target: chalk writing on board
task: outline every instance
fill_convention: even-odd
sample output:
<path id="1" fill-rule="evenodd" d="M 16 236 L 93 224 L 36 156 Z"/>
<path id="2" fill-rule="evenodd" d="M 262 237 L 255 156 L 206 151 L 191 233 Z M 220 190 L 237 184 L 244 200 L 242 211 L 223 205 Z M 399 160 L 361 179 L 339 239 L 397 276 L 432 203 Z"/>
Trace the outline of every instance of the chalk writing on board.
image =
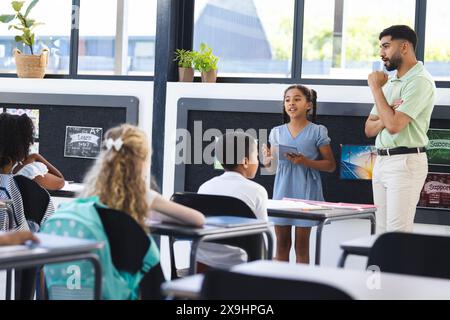
<path id="1" fill-rule="evenodd" d="M 65 144 L 64 153 L 64 157 L 87 158 L 97 158 L 100 152 L 103 132 L 103 128 L 92 127 L 66 126 Z"/>

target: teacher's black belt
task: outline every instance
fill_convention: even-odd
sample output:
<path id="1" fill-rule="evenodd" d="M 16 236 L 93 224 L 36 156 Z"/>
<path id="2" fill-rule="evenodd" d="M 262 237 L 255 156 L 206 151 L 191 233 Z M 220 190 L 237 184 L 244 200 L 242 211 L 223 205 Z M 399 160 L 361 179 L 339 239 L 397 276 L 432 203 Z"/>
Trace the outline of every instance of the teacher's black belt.
<path id="1" fill-rule="evenodd" d="M 409 148 L 407 147 L 395 147 L 397 148 L 381 149 L 377 149 L 377 154 L 381 156 L 388 156 L 395 155 L 404 154 L 421 153 L 426 152 L 426 148 L 424 147 Z"/>

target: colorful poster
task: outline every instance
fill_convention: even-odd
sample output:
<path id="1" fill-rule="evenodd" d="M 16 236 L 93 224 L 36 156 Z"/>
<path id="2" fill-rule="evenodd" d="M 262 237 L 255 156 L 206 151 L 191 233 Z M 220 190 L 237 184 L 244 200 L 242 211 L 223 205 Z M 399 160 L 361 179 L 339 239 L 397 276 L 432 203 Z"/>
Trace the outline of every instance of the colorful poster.
<path id="1" fill-rule="evenodd" d="M 6 111 L 7 113 L 17 115 L 27 114 L 31 119 L 33 121 L 34 127 L 34 139 L 38 139 L 39 137 L 39 119 L 40 111 L 37 109 L 23 109 L 7 108 Z"/>
<path id="2" fill-rule="evenodd" d="M 375 162 L 376 156 L 376 150 L 374 146 L 360 145 L 342 145 L 341 153 L 340 170 L 340 178 L 350 180 L 372 180 L 373 167 Z"/>
<path id="3" fill-rule="evenodd" d="M 450 130 L 446 129 L 429 129 L 428 134 L 429 139 L 429 143 L 427 147 L 427 153 L 428 161 L 430 165 L 439 165 L 450 166 Z"/>
<path id="4" fill-rule="evenodd" d="M 420 199 L 418 205 L 420 207 L 431 208 L 446 209 L 450 209 L 450 173 L 434 173 L 432 172 L 428 174 L 420 195 Z"/>

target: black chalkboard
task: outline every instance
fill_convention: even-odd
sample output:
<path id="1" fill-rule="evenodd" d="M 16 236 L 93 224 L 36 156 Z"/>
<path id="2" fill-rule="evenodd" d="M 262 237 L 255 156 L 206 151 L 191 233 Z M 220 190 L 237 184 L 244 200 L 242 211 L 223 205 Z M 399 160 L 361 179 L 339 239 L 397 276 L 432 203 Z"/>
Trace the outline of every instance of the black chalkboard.
<path id="1" fill-rule="evenodd" d="M 67 127 L 85 127 L 101 129 L 103 135 L 108 129 L 126 122 L 137 125 L 139 100 L 135 97 L 124 96 L 78 95 L 40 94 L 0 93 L 0 108 L 35 109 L 39 110 L 39 152 L 62 172 L 66 180 L 81 182 L 86 172 L 94 162 L 95 154 L 94 149 L 89 149 L 93 152 L 89 153 L 84 150 L 84 156 L 78 157 L 68 156 L 66 146 L 66 139 Z M 72 148 L 72 152 L 81 152 L 81 150 L 77 151 Z"/>

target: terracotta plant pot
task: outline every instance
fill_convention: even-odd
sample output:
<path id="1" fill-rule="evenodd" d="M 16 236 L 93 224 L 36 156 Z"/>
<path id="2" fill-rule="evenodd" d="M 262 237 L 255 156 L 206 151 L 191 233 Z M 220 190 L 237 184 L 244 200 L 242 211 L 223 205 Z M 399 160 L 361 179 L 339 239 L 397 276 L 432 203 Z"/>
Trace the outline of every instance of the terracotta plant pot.
<path id="1" fill-rule="evenodd" d="M 194 69 L 192 68 L 186 68 L 180 67 L 178 68 L 179 72 L 179 81 L 182 82 L 193 82 L 194 76 Z"/>
<path id="2" fill-rule="evenodd" d="M 16 63 L 17 72 L 18 78 L 44 78 L 48 61 L 48 57 L 49 51 L 46 49 L 42 50 L 41 55 L 27 55 L 23 54 L 20 50 L 14 48 L 14 55 Z"/>
<path id="3" fill-rule="evenodd" d="M 217 79 L 217 70 L 211 70 L 207 72 L 202 72 L 201 74 L 202 82 L 209 83 L 215 83 Z"/>

